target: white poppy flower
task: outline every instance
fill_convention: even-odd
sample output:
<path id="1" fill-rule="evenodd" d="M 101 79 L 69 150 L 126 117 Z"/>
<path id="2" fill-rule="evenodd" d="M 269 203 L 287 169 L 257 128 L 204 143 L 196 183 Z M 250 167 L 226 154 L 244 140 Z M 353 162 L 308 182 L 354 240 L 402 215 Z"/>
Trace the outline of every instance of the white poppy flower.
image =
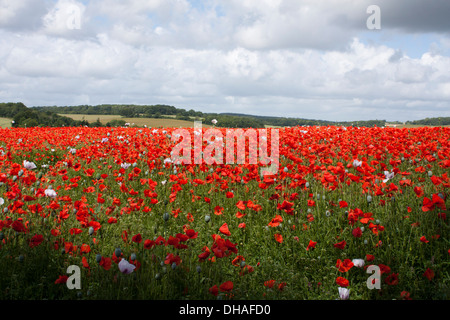
<path id="1" fill-rule="evenodd" d="M 136 267 L 136 266 L 130 263 L 127 260 L 123 259 L 122 258 L 118 265 L 120 271 L 125 274 L 129 274 L 133 272 Z"/>
<path id="2" fill-rule="evenodd" d="M 352 261 L 355 267 L 363 267 L 365 263 L 363 259 L 353 259 Z"/>
<path id="3" fill-rule="evenodd" d="M 46 189 L 44 192 L 46 196 L 53 198 L 56 198 L 57 194 L 53 189 Z"/>
<path id="4" fill-rule="evenodd" d="M 360 167 L 362 165 L 362 161 L 354 160 L 353 163 L 353 167 Z"/>
<path id="5" fill-rule="evenodd" d="M 350 290 L 346 288 L 339 287 L 338 289 L 340 298 L 342 300 L 348 300 L 349 298 Z"/>
<path id="6" fill-rule="evenodd" d="M 382 181 L 385 183 L 394 177 L 395 173 L 394 172 L 384 171 L 385 179 Z"/>
<path id="7" fill-rule="evenodd" d="M 122 168 L 127 169 L 129 167 L 130 167 L 131 164 L 126 163 L 122 163 L 121 166 Z"/>
<path id="8" fill-rule="evenodd" d="M 25 160 L 23 161 L 23 165 L 26 169 L 31 170 L 36 168 L 36 165 L 32 162 Z"/>

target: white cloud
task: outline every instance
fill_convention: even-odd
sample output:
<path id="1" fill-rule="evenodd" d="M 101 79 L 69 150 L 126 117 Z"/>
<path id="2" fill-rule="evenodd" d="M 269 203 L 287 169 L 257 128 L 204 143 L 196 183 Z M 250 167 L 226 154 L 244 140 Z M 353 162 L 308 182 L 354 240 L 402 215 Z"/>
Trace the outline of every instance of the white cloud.
<path id="1" fill-rule="evenodd" d="M 41 16 L 45 13 L 46 9 L 45 3 L 43 1 L 27 0 L 0 0 L 0 28 L 5 28 L 13 31 L 18 30 L 30 30 L 39 28 L 41 25 Z"/>
<path id="2" fill-rule="evenodd" d="M 80 2 L 73 0 L 58 0 L 55 5 L 43 18 L 43 27 L 45 32 L 51 35 L 65 35 L 76 30 L 81 30 L 83 26 L 83 21 L 85 18 L 85 6 Z"/>
<path id="3" fill-rule="evenodd" d="M 0 5 L 0 10 L 5 13 L 0 23 L 0 101 L 21 101 L 28 105 L 64 105 L 114 103 L 165 104 L 208 112 L 234 112 L 335 120 L 379 119 L 404 120 L 437 115 L 449 116 L 450 58 L 448 54 L 448 40 L 445 36 L 420 58 L 412 58 L 392 45 L 366 44 L 358 39 L 359 28 L 365 28 L 365 1 L 354 5 L 354 1 L 240 0 L 207 0 L 201 8 L 186 0 L 114 0 L 92 1 L 60 0 L 35 7 L 35 15 L 22 7 L 33 2 L 22 0 L 14 2 L 4 0 Z M 22 25 L 11 23 L 18 17 L 29 16 L 39 22 L 33 30 L 27 22 Z"/>

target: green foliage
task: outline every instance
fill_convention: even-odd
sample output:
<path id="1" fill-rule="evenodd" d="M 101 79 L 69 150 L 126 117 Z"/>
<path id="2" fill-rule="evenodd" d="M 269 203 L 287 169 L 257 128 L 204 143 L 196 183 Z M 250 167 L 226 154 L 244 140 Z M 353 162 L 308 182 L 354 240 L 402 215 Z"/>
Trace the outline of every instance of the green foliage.
<path id="1" fill-rule="evenodd" d="M 450 117 L 436 117 L 434 118 L 426 118 L 421 120 L 411 121 L 407 121 L 407 124 L 419 125 L 436 126 L 446 125 L 450 125 Z"/>
<path id="2" fill-rule="evenodd" d="M 7 103 L 0 103 L 0 117 L 11 118 L 12 118 L 18 113 L 22 111 L 24 111 L 28 108 L 21 102 L 17 103 L 9 102 Z"/>
<path id="3" fill-rule="evenodd" d="M 282 117 L 260 116 L 235 113 L 205 113 L 191 109 L 187 110 L 172 106 L 159 104 L 155 105 L 128 105 L 114 104 L 67 106 L 41 106 L 32 108 L 33 111 L 41 113 L 38 117 L 36 113 L 30 113 L 28 108 L 22 103 L 0 103 L 0 117 L 13 118 L 17 116 L 20 121 L 14 126 L 24 126 L 25 122 L 29 126 L 35 126 L 36 122 L 30 120 L 36 118 L 38 125 L 45 126 L 77 126 L 81 125 L 94 126 L 102 126 L 99 120 L 92 125 L 85 121 L 76 121 L 54 116 L 53 114 L 119 115 L 130 118 L 140 117 L 151 118 L 168 118 L 191 121 L 200 119 L 209 125 L 212 119 L 218 120 L 216 127 L 243 128 L 263 128 L 266 126 L 284 127 L 305 126 L 326 126 L 330 125 L 335 126 L 372 127 L 376 126 L 381 127 L 385 126 L 386 120 L 337 121 Z M 450 117 L 440 117 L 438 118 L 427 118 L 422 120 L 408 121 L 406 124 L 439 126 L 442 125 L 450 125 Z M 111 122 L 109 125 L 115 126 L 121 124 Z"/>
<path id="4" fill-rule="evenodd" d="M 130 118 L 135 117 L 157 118 L 174 117 L 180 120 L 184 120 L 203 119 L 204 122 L 210 124 L 212 119 L 218 120 L 217 127 L 241 128 L 263 128 L 266 126 L 296 126 L 337 125 L 367 127 L 371 127 L 376 126 L 381 127 L 385 125 L 385 120 L 374 120 L 346 122 L 339 122 L 298 118 L 276 117 L 260 116 L 232 113 L 203 113 L 192 109 L 188 110 L 171 106 L 158 104 L 156 105 L 103 105 L 89 106 L 85 105 L 75 106 L 63 106 L 59 107 L 53 106 L 46 106 L 36 107 L 35 109 L 48 112 L 70 114 L 87 114 L 110 115 L 119 115 Z"/>
<path id="5" fill-rule="evenodd" d="M 126 122 L 124 120 L 118 119 L 114 119 L 110 121 L 104 126 L 109 127 L 115 127 L 124 126 Z"/>
<path id="6" fill-rule="evenodd" d="M 14 103 L 11 102 L 7 103 L 0 103 L 0 117 L 12 118 L 14 122 L 12 127 L 44 127 L 85 126 L 100 127 L 102 125 L 99 119 L 91 125 L 86 121 L 80 121 L 74 120 L 68 117 L 58 115 L 58 114 L 50 110 L 46 110 L 34 108 L 27 108 L 22 102 Z"/>

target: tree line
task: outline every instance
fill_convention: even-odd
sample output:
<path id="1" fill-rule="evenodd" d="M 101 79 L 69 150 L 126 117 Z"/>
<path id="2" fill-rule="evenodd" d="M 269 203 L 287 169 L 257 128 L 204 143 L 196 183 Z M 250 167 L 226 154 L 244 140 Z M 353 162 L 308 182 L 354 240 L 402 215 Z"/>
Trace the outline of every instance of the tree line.
<path id="1" fill-rule="evenodd" d="M 205 113 L 191 109 L 187 110 L 163 104 L 151 105 L 110 104 L 94 105 L 64 106 L 41 106 L 29 108 L 20 102 L 16 103 L 0 103 L 0 117 L 11 118 L 15 121 L 13 126 L 17 127 L 48 126 L 121 126 L 125 125 L 125 121 L 121 119 L 113 120 L 104 125 L 98 120 L 90 123 L 84 120 L 76 120 L 59 114 L 120 115 L 127 118 L 136 118 L 140 117 L 151 118 L 166 118 L 193 121 L 197 120 L 210 124 L 213 119 L 217 120 L 216 127 L 243 128 L 263 128 L 267 126 L 281 127 L 292 126 L 345 126 L 364 127 L 385 126 L 386 120 L 340 121 L 332 121 L 297 118 L 261 116 L 233 113 Z M 450 117 L 440 117 L 406 122 L 409 124 L 428 125 L 450 125 Z"/>
<path id="2" fill-rule="evenodd" d="M 420 120 L 411 121 L 407 121 L 406 124 L 418 125 L 437 126 L 450 125 L 450 117 L 437 117 L 433 118 L 427 118 Z"/>
<path id="3" fill-rule="evenodd" d="M 155 105 L 141 105 L 101 104 L 103 105 L 55 106 L 48 106 L 34 107 L 38 110 L 56 112 L 54 113 L 75 114 L 118 115 L 129 118 L 143 117 L 148 118 L 167 118 L 191 121 L 200 120 L 206 123 L 211 123 L 211 120 L 216 119 L 218 127 L 241 128 L 263 128 L 266 126 L 311 126 L 320 125 L 324 126 L 329 125 L 358 126 L 370 127 L 377 126 L 381 127 L 385 125 L 386 120 L 380 120 L 336 122 L 332 121 L 304 119 L 300 118 L 273 117 L 231 113 L 205 113 L 191 109 L 189 110 L 172 106 L 159 104 Z"/>
<path id="4" fill-rule="evenodd" d="M 101 126 L 101 122 L 91 124 L 86 121 L 78 121 L 68 117 L 61 116 L 56 113 L 49 111 L 36 110 L 33 108 L 26 107 L 23 103 L 19 102 L 17 103 L 9 102 L 7 103 L 0 103 L 0 117 L 8 118 L 12 119 L 12 127 L 43 127 L 84 126 Z"/>

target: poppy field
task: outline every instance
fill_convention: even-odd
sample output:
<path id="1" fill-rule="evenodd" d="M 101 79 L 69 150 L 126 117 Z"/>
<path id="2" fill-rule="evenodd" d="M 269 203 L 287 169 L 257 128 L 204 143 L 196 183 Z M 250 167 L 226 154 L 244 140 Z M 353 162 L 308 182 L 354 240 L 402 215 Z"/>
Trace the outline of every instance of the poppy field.
<path id="1" fill-rule="evenodd" d="M 448 216 L 450 177 L 450 128 L 369 128 L 320 126 L 279 128 L 279 166 L 276 174 L 261 176 L 259 164 L 177 164 L 171 161 L 174 128 L 105 127 L 39 128 L 0 128 L 0 299 L 158 300 L 200 299 L 245 300 L 332 300 L 339 299 L 362 300 L 422 299 L 445 300 L 450 299 L 450 249 Z"/>

